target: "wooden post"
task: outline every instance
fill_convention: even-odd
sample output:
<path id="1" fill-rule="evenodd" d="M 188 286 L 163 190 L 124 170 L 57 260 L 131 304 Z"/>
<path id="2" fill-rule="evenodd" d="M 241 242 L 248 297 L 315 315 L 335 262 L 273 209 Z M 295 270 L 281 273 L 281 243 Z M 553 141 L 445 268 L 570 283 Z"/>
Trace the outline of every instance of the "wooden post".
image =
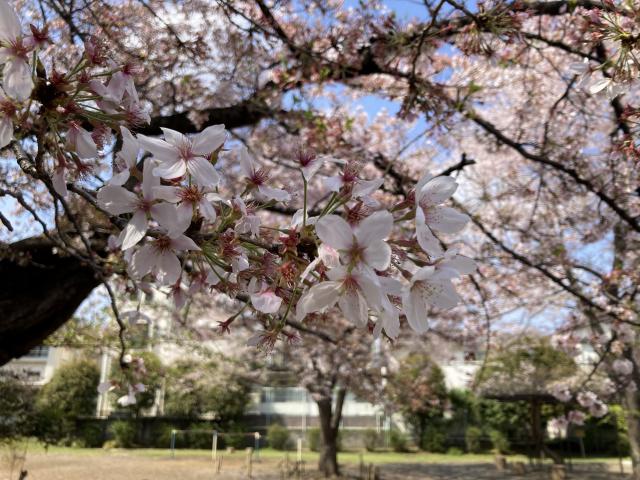
<path id="1" fill-rule="evenodd" d="M 259 460 L 260 442 L 260 434 L 259 432 L 255 432 L 254 437 L 254 442 L 255 456 L 256 460 Z"/>
<path id="2" fill-rule="evenodd" d="M 297 442 L 297 460 L 300 464 L 302 461 L 302 438 L 300 437 L 298 437 Z"/>
<path id="3" fill-rule="evenodd" d="M 368 471 L 367 480 L 374 480 L 374 466 L 371 462 L 368 467 Z"/>
<path id="4" fill-rule="evenodd" d="M 217 430 L 213 430 L 212 441 L 212 460 L 215 462 L 217 458 L 217 450 L 218 438 L 218 434 Z"/>
<path id="5" fill-rule="evenodd" d="M 253 448 L 249 447 L 247 448 L 246 449 L 246 460 L 247 476 L 248 478 L 252 478 L 252 466 L 253 452 Z"/>
<path id="6" fill-rule="evenodd" d="M 221 470 L 223 459 L 223 455 L 220 455 L 217 459 L 217 463 L 216 472 L 218 475 L 221 471 Z"/>
<path id="7" fill-rule="evenodd" d="M 359 455 L 359 476 L 360 480 L 364 480 L 365 470 L 365 466 L 363 458 L 363 454 L 362 451 Z"/>
<path id="8" fill-rule="evenodd" d="M 171 433 L 170 445 L 171 455 L 172 458 L 175 458 L 175 446 L 176 434 L 176 430 L 172 430 Z"/>

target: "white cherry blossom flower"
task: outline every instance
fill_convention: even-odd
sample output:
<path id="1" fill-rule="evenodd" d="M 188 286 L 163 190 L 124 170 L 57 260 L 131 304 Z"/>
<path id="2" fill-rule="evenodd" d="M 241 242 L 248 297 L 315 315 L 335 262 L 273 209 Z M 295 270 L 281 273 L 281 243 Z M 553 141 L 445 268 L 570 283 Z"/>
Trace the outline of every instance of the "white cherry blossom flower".
<path id="1" fill-rule="evenodd" d="M 257 168 L 252 160 L 246 147 L 243 146 L 238 149 L 238 157 L 241 168 L 249 183 L 252 187 L 256 188 L 260 196 L 266 199 L 270 199 L 285 202 L 290 199 L 290 195 L 286 190 L 270 187 L 265 184 L 269 180 L 269 175 L 266 169 L 262 168 Z"/>
<path id="2" fill-rule="evenodd" d="M 361 327 L 366 326 L 368 319 L 368 307 L 380 310 L 382 303 L 382 290 L 379 282 L 368 274 L 359 270 L 348 271 L 345 267 L 339 266 L 326 273 L 331 281 L 321 282 L 311 287 L 298 301 L 296 313 L 297 320 L 301 321 L 309 313 L 322 311 L 333 306 L 337 303 L 346 319 Z"/>
<path id="3" fill-rule="evenodd" d="M 630 375 L 633 371 L 633 364 L 630 360 L 626 359 L 616 359 L 612 365 L 613 370 L 619 375 L 626 376 Z"/>
<path id="4" fill-rule="evenodd" d="M 567 418 L 569 422 L 570 423 L 579 426 L 583 426 L 586 416 L 583 412 L 575 410 L 573 410 L 568 413 Z"/>
<path id="5" fill-rule="evenodd" d="M 353 198 L 358 198 L 367 197 L 377 190 L 384 182 L 383 178 L 368 180 L 364 180 L 357 177 L 362 167 L 356 162 L 352 162 L 345 165 L 341 174 L 331 177 L 326 177 L 324 180 L 325 187 L 334 192 L 338 192 L 344 188 L 351 188 L 351 194 Z"/>
<path id="6" fill-rule="evenodd" d="M 188 228 L 192 221 L 194 212 L 196 209 L 201 213 L 203 217 L 211 222 L 215 222 L 217 215 L 212 202 L 217 201 L 224 201 L 224 199 L 214 192 L 209 189 L 195 185 L 177 187 L 169 186 L 158 186 L 154 187 L 154 194 L 156 198 L 164 200 L 171 203 L 179 204 L 176 210 L 177 218 L 176 231 L 183 232 Z"/>
<path id="7" fill-rule="evenodd" d="M 174 237 L 162 236 L 157 238 L 143 246 L 133 255 L 131 263 L 131 270 L 135 278 L 141 278 L 150 273 L 154 274 L 158 282 L 162 285 L 173 285 L 180 278 L 181 272 L 181 263 L 175 252 L 189 251 L 199 251 L 200 249 L 193 240 L 183 235 L 178 235 Z"/>
<path id="8" fill-rule="evenodd" d="M 126 250 L 137 244 L 146 234 L 149 227 L 149 216 L 165 229 L 170 232 L 181 232 L 185 230 L 178 230 L 178 226 L 175 206 L 167 203 L 157 203 L 158 198 L 153 188 L 160 185 L 160 179 L 152 174 L 154 166 L 153 160 L 149 158 L 144 162 L 142 187 L 140 196 L 122 187 L 115 185 L 107 185 L 98 192 L 98 201 L 99 205 L 113 215 L 118 215 L 126 213 L 133 213 L 133 216 L 119 236 L 122 250 Z"/>
<path id="9" fill-rule="evenodd" d="M 259 236 L 261 223 L 261 220 L 259 216 L 254 214 L 256 213 L 250 208 L 249 209 L 243 199 L 239 197 L 235 197 L 232 201 L 233 207 L 239 212 L 241 216 L 234 227 L 234 231 L 238 234 L 245 234 L 249 233 L 255 237 Z"/>
<path id="10" fill-rule="evenodd" d="M 415 190 L 416 217 L 415 221 L 417 240 L 422 249 L 432 257 L 441 257 L 444 252 L 438 240 L 433 233 L 433 230 L 444 233 L 456 233 L 463 229 L 469 220 L 468 216 L 459 212 L 452 208 L 440 205 L 450 198 L 456 190 L 458 185 L 451 177 L 443 176 L 433 178 L 429 174 L 425 174 L 418 183 Z"/>
<path id="11" fill-rule="evenodd" d="M 459 303 L 460 298 L 456 292 L 451 280 L 460 274 L 451 268 L 436 268 L 432 266 L 427 266 L 419 269 L 412 277 L 409 285 L 405 287 L 402 296 L 403 308 L 411 328 L 418 333 L 425 333 L 428 329 L 427 311 L 429 306 L 445 309 L 453 308 Z"/>
<path id="12" fill-rule="evenodd" d="M 337 250 L 344 261 L 351 265 L 362 265 L 368 268 L 383 271 L 389 267 L 391 256 L 391 249 L 385 240 L 390 234 L 393 226 L 393 217 L 388 211 L 378 211 L 363 220 L 357 227 L 353 228 L 341 217 L 334 215 L 329 215 L 318 220 L 315 226 L 317 235 L 323 243 Z"/>
<path id="13" fill-rule="evenodd" d="M 188 172 L 199 186 L 213 188 L 219 183 L 220 178 L 216 170 L 207 157 L 214 152 L 224 143 L 226 136 L 224 125 L 213 125 L 190 138 L 174 130 L 162 128 L 165 140 L 138 135 L 138 139 L 142 148 L 150 152 L 159 161 L 159 165 L 154 170 L 154 175 L 170 180 L 184 176 Z"/>
<path id="14" fill-rule="evenodd" d="M 31 69 L 27 61 L 27 55 L 30 49 L 29 45 L 25 43 L 22 35 L 20 22 L 15 11 L 6 0 L 0 0 L 0 63 L 4 63 L 3 78 L 3 88 L 7 95 L 19 101 L 24 101 L 29 98 L 34 86 L 31 73 Z"/>

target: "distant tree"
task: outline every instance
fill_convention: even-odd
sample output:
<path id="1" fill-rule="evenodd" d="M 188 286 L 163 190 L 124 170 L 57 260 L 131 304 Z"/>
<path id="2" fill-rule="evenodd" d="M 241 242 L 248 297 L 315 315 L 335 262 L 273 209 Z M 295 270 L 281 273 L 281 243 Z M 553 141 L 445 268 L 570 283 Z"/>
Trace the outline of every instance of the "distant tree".
<path id="1" fill-rule="evenodd" d="M 552 347 L 549 339 L 540 337 L 522 337 L 515 342 L 506 345 L 490 355 L 483 369 L 479 370 L 477 382 L 481 396 L 506 402 L 528 402 L 530 410 L 529 429 L 534 450 L 537 455 L 545 454 L 558 463 L 562 463 L 562 458 L 544 444 L 544 436 L 542 410 L 543 404 L 554 404 L 559 402 L 554 396 L 552 387 L 561 382 L 567 382 L 579 372 L 573 359 L 563 352 Z"/>
<path id="2" fill-rule="evenodd" d="M 434 419 L 442 417 L 447 399 L 447 394 L 443 371 L 432 361 L 428 355 L 420 353 L 412 353 L 402 361 L 401 365 L 395 374 L 390 376 L 387 388 L 389 399 L 397 410 L 401 412 L 413 431 L 417 443 L 421 442 L 429 425 Z"/>
<path id="3" fill-rule="evenodd" d="M 225 363 L 224 367 L 218 363 L 212 361 L 206 362 L 194 360 L 179 361 L 166 372 L 165 410 L 166 414 L 193 417 L 198 417 L 205 414 L 213 414 L 215 418 L 225 423 L 235 421 L 243 415 L 250 398 L 251 387 L 249 383 L 242 375 Z"/>
<path id="4" fill-rule="evenodd" d="M 35 410 L 34 408 L 36 392 L 35 388 L 29 385 L 15 373 L 10 371 L 6 372 L 0 370 L 0 442 L 5 443 L 31 436 L 33 432 L 35 421 Z"/>

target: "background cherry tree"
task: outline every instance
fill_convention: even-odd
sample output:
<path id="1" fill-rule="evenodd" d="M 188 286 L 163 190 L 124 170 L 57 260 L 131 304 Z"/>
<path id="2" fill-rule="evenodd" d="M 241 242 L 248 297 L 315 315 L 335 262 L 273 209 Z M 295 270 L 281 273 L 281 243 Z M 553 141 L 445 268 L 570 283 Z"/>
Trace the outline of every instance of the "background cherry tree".
<path id="1" fill-rule="evenodd" d="M 453 0 L 428 1 L 407 20 L 377 1 L 362 2 L 351 8 L 339 2 L 192 1 L 187 5 L 158 2 L 81 3 L 36 0 L 2 6 L 3 87 L 1 137 L 4 146 L 1 183 L 3 232 L 0 356 L 4 362 L 25 352 L 62 324 L 95 286 L 110 281 L 116 311 L 117 293 L 161 285 L 179 304 L 197 291 L 225 293 L 247 304 L 261 328 L 254 342 L 263 346 L 287 337 L 293 325 L 303 325 L 316 310 L 335 307 L 361 328 L 392 338 L 404 321 L 420 333 L 428 329 L 492 344 L 492 332 L 513 328 L 515 313 L 535 319 L 537 327 L 556 334 L 557 344 L 571 352 L 588 344 L 596 352 L 591 380 L 606 375 L 615 387 L 602 389 L 588 383 L 574 385 L 560 396 L 589 408 L 605 391 L 626 403 L 634 465 L 640 464 L 636 350 L 639 216 L 636 84 L 637 6 L 629 2 L 564 1 L 460 3 Z M 372 119 L 356 105 L 373 95 L 399 106 L 397 114 L 382 113 Z M 452 281 L 460 285 L 464 307 L 426 315 L 424 307 L 453 307 Z M 422 180 L 424 172 L 458 175 L 459 192 L 451 179 Z M 454 250 L 476 259 L 479 269 L 460 284 L 458 277 L 472 273 L 472 265 Z M 473 227 L 455 237 L 468 217 Z M 232 329 L 233 317 L 221 328 Z"/>

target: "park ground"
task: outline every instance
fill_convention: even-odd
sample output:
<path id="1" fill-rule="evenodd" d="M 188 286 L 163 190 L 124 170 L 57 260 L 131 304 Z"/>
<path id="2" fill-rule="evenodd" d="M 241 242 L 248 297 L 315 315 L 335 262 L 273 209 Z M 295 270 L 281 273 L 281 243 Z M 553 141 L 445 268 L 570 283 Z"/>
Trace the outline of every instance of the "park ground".
<path id="1" fill-rule="evenodd" d="M 124 450 L 81 449 L 53 447 L 46 451 L 40 445 L 31 445 L 27 451 L 25 467 L 28 472 L 27 480 L 166 480 L 243 479 L 247 477 L 245 452 L 222 453 L 222 464 L 219 474 L 208 450 L 178 450 L 173 458 L 168 450 L 154 450 L 146 449 Z M 536 472 L 527 467 L 528 473 L 523 476 L 510 471 L 497 472 L 492 455 L 444 455 L 421 453 L 398 454 L 389 452 L 372 453 L 364 452 L 361 457 L 366 466 L 363 471 L 360 466 L 360 453 L 341 453 L 339 459 L 344 474 L 352 478 L 367 477 L 370 464 L 374 465 L 380 479 L 483 480 L 517 478 L 537 479 L 550 478 L 547 466 Z M 583 480 L 600 480 L 622 478 L 619 459 L 610 458 L 595 458 L 573 461 L 573 468 L 568 477 Z M 284 452 L 266 449 L 260 451 L 259 458 L 252 462 L 252 477 L 258 479 L 282 479 L 282 466 L 287 460 Z M 315 468 L 318 454 L 311 452 L 302 452 L 305 466 L 304 478 L 320 478 Z M 0 471 L 0 480 L 9 479 L 9 466 L 6 449 L 4 451 Z M 510 456 L 508 462 L 526 462 L 526 457 Z M 292 469 L 296 458 L 296 452 L 289 452 L 288 461 Z M 626 473 L 629 473 L 630 465 L 627 460 L 623 464 Z M 15 470 L 12 478 L 17 478 Z"/>

